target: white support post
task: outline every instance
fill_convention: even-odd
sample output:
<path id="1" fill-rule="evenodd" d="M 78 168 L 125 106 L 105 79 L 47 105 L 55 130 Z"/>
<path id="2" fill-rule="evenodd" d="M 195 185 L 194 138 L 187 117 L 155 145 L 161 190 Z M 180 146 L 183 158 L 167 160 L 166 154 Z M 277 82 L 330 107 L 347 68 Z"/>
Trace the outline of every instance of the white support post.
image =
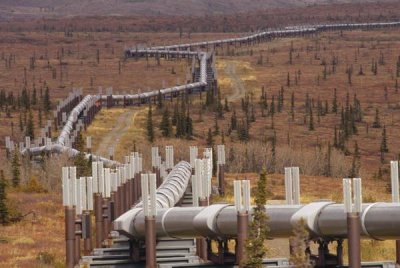
<path id="1" fill-rule="evenodd" d="M 70 190 L 71 204 L 72 206 L 76 206 L 77 204 L 77 191 L 76 174 L 76 167 L 69 167 L 69 172 L 70 186 Z"/>
<path id="2" fill-rule="evenodd" d="M 94 193 L 99 193 L 98 178 L 98 162 L 94 162 L 96 161 L 92 162 L 92 183 L 93 187 L 92 188 Z"/>
<path id="3" fill-rule="evenodd" d="M 298 205 L 300 204 L 300 178 L 299 167 L 292 167 L 291 170 L 292 184 L 292 188 L 293 194 L 292 196 L 293 204 Z"/>
<path id="4" fill-rule="evenodd" d="M 110 188 L 111 192 L 115 192 L 117 191 L 118 179 L 117 172 L 114 172 L 110 173 Z"/>
<path id="5" fill-rule="evenodd" d="M 291 205 L 293 204 L 293 194 L 292 175 L 291 168 L 289 167 L 285 167 L 285 190 L 286 204 Z"/>
<path id="6" fill-rule="evenodd" d="M 189 147 L 190 153 L 190 164 L 192 168 L 192 170 L 195 166 L 195 160 L 197 159 L 198 155 L 198 147 L 196 146 L 191 146 Z"/>
<path id="7" fill-rule="evenodd" d="M 69 168 L 67 167 L 62 167 L 62 184 L 63 202 L 63 206 L 72 206 L 72 200 L 70 194 L 70 185 L 69 172 Z"/>
<path id="8" fill-rule="evenodd" d="M 150 175 L 149 173 L 149 187 L 150 209 L 150 216 L 156 216 L 157 212 L 156 207 L 156 187 L 157 189 L 156 180 L 156 174 L 151 173 Z"/>
<path id="9" fill-rule="evenodd" d="M 198 198 L 205 198 L 205 196 L 203 187 L 203 161 L 200 159 L 196 159 L 195 164 L 195 169 L 196 173 L 195 174 L 195 182 L 197 194 Z M 193 203 L 198 205 L 197 206 L 199 205 L 198 200 L 194 200 L 195 202 Z"/>
<path id="10" fill-rule="evenodd" d="M 343 197 L 344 207 L 345 213 L 351 213 L 352 211 L 352 196 L 351 179 L 343 179 Z"/>
<path id="11" fill-rule="evenodd" d="M 234 180 L 234 200 L 237 213 L 238 211 L 239 213 L 242 209 L 242 195 L 241 191 L 242 189 L 241 184 L 241 180 Z"/>
<path id="12" fill-rule="evenodd" d="M 391 161 L 391 178 L 392 202 L 395 203 L 399 203 L 399 174 L 398 165 L 398 161 Z"/>
<path id="13" fill-rule="evenodd" d="M 250 181 L 248 180 L 244 180 L 242 181 L 243 191 L 243 206 L 245 211 L 248 212 L 250 209 L 251 198 L 250 193 L 251 190 L 250 185 Z"/>
<path id="14" fill-rule="evenodd" d="M 111 185 L 110 170 L 109 168 L 104 168 L 104 195 L 102 195 L 106 198 L 110 198 L 111 189 Z"/>
<path id="15" fill-rule="evenodd" d="M 87 192 L 87 210 L 92 211 L 93 209 L 93 181 L 92 177 L 88 177 L 86 178 Z"/>
<path id="16" fill-rule="evenodd" d="M 361 213 L 362 211 L 362 187 L 361 178 L 353 178 L 353 187 L 354 203 L 353 212 L 357 213 Z"/>
<path id="17" fill-rule="evenodd" d="M 248 180 L 235 180 L 234 183 L 234 193 L 235 207 L 237 212 L 244 213 L 249 212 L 250 208 L 251 197 L 250 196 L 250 181 Z"/>
<path id="18" fill-rule="evenodd" d="M 82 177 L 76 179 L 76 213 L 77 215 L 81 215 L 82 213 L 83 201 L 82 199 L 83 191 L 81 183 L 81 181 L 84 181 L 84 178 Z"/>
<path id="19" fill-rule="evenodd" d="M 218 145 L 217 148 L 218 160 L 217 158 L 218 162 L 218 165 L 225 165 L 226 161 L 225 160 L 225 145 Z"/>
<path id="20" fill-rule="evenodd" d="M 104 177 L 104 173 L 103 162 L 98 161 L 98 183 L 99 187 L 98 192 L 101 193 L 103 198 L 105 197 L 105 192 Z"/>
<path id="21" fill-rule="evenodd" d="M 149 187 L 148 178 L 148 174 L 141 174 L 141 184 L 142 198 L 144 214 L 146 217 L 150 216 L 149 205 Z"/>
<path id="22" fill-rule="evenodd" d="M 159 148 L 157 147 L 153 147 L 151 148 L 152 156 L 152 167 L 154 168 L 158 168 L 158 164 Z"/>

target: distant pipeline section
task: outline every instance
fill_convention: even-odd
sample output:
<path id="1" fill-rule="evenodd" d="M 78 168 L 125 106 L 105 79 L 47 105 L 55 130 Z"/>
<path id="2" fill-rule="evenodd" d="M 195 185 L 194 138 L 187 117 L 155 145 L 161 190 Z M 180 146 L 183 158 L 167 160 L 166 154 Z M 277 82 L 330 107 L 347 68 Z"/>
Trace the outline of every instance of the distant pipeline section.
<path id="1" fill-rule="evenodd" d="M 301 26 L 287 27 L 281 30 L 273 30 L 257 33 L 244 37 L 184 44 L 167 46 L 159 46 L 146 49 L 129 49 L 125 51 L 126 58 L 155 57 L 163 58 L 176 57 L 198 59 L 200 67 L 199 80 L 187 84 L 136 94 L 114 95 L 88 95 L 79 102 L 70 112 L 63 128 L 57 140 L 56 144 L 38 147 L 26 148 L 22 150 L 22 154 L 38 155 L 44 152 L 60 153 L 68 150 L 72 156 L 76 155 L 77 151 L 71 148 L 70 139 L 75 137 L 77 125 L 80 118 L 99 102 L 115 102 L 119 103 L 121 101 L 139 105 L 156 99 L 158 95 L 165 96 L 176 96 L 181 92 L 200 92 L 206 90 L 208 83 L 207 61 L 212 57 L 212 53 L 193 51 L 197 49 L 207 48 L 211 46 L 215 48 L 224 45 L 247 44 L 251 45 L 272 40 L 278 38 L 292 37 L 309 35 L 324 31 L 363 29 L 372 29 L 396 27 L 400 26 L 400 22 L 384 22 L 380 23 L 333 24 L 307 26 Z M 119 163 L 100 157 L 96 157 L 97 160 L 104 161 L 108 164 L 114 164 Z M 56 119 L 60 122 L 60 115 L 58 114 Z M 211 68 L 211 72 L 215 73 L 215 68 Z M 92 155 L 86 154 L 87 158 Z"/>

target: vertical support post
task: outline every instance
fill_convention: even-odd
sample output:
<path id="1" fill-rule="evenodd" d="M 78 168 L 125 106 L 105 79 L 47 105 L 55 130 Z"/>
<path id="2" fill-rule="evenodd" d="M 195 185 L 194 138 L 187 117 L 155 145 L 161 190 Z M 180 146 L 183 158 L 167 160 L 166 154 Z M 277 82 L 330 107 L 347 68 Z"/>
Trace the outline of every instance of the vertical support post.
<path id="1" fill-rule="evenodd" d="M 343 264 L 343 242 L 342 240 L 338 240 L 337 243 L 337 265 L 342 266 Z"/>
<path id="2" fill-rule="evenodd" d="M 91 211 L 93 211 L 93 181 L 92 177 L 87 177 L 86 180 L 86 195 L 85 210 L 82 225 L 82 229 L 86 231 L 83 234 L 84 243 L 84 247 L 85 255 L 91 254 L 90 253 L 93 247 L 92 244 L 92 228 Z"/>
<path id="3" fill-rule="evenodd" d="M 157 267 L 156 254 L 156 227 L 155 223 L 156 209 L 156 174 L 141 174 L 141 190 L 142 194 L 143 204 L 145 219 L 145 230 L 146 262 L 146 268 L 153 268 Z"/>
<path id="4" fill-rule="evenodd" d="M 299 167 L 291 167 L 292 186 L 292 198 L 293 204 L 298 205 L 300 204 L 300 178 Z"/>
<path id="5" fill-rule="evenodd" d="M 286 204 L 291 205 L 293 204 L 293 188 L 292 181 L 293 183 L 292 176 L 292 171 L 290 167 L 285 167 L 285 190 Z"/>
<path id="6" fill-rule="evenodd" d="M 240 268 L 244 267 L 244 261 L 246 257 L 245 254 L 245 244 L 248 237 L 248 233 L 250 202 L 250 180 L 245 180 L 241 181 L 236 179 L 234 182 L 234 191 L 235 205 L 237 213 L 237 234 L 236 255 L 236 262 Z M 243 186 L 243 191 L 241 190 Z"/>
<path id="7" fill-rule="evenodd" d="M 174 166 L 174 151 L 173 146 L 167 146 L 165 147 L 166 153 L 166 167 L 168 174 L 171 171 Z"/>
<path id="8" fill-rule="evenodd" d="M 219 145 L 217 146 L 218 162 L 218 168 L 219 172 L 218 173 L 219 191 L 220 196 L 224 196 L 225 192 L 225 183 L 224 179 L 225 165 L 225 145 Z"/>
<path id="9" fill-rule="evenodd" d="M 72 200 L 70 188 L 69 169 L 68 167 L 62 167 L 62 183 L 63 201 L 65 217 L 65 228 L 66 262 L 66 268 L 73 268 L 75 264 L 75 209 L 72 204 Z"/>
<path id="10" fill-rule="evenodd" d="M 103 212 L 102 203 L 102 198 L 100 193 L 95 193 L 94 196 L 94 210 L 96 226 L 96 247 L 100 248 L 102 247 L 103 235 L 103 219 L 102 210 Z"/>
<path id="11" fill-rule="evenodd" d="M 66 250 L 66 267 L 71 268 L 75 267 L 75 210 L 74 208 L 70 206 L 66 206 L 65 209 L 65 228 Z"/>
<path id="12" fill-rule="evenodd" d="M 111 226 L 110 211 L 110 204 L 111 190 L 110 169 L 108 168 L 104 168 L 104 185 L 103 198 L 104 196 L 103 203 L 103 209 L 104 227 L 103 225 L 104 231 L 104 236 L 105 240 L 107 238 L 110 231 Z"/>
<path id="13" fill-rule="evenodd" d="M 159 148 L 157 147 L 152 147 L 152 164 L 153 172 L 156 174 L 157 188 L 162 184 L 162 182 L 160 174 L 160 170 L 159 153 Z"/>
<path id="14" fill-rule="evenodd" d="M 361 178 L 353 178 L 353 184 L 354 208 L 352 202 L 352 184 L 351 179 L 343 179 L 343 187 L 344 201 L 345 213 L 347 213 L 347 221 L 348 241 L 349 247 L 348 245 L 349 266 L 353 268 L 361 268 L 360 236 L 361 228 L 360 217 L 360 213 L 362 208 L 361 195 Z"/>
<path id="15" fill-rule="evenodd" d="M 391 178 L 392 198 L 392 202 L 394 203 L 398 203 L 400 202 L 399 197 L 399 178 L 398 161 L 391 161 Z M 399 265 L 400 265 L 400 240 L 396 240 L 396 264 Z"/>
<path id="16" fill-rule="evenodd" d="M 192 176 L 195 172 L 195 163 L 198 156 L 198 150 L 197 146 L 191 146 L 189 147 L 190 153 L 190 164 L 192 168 Z"/>

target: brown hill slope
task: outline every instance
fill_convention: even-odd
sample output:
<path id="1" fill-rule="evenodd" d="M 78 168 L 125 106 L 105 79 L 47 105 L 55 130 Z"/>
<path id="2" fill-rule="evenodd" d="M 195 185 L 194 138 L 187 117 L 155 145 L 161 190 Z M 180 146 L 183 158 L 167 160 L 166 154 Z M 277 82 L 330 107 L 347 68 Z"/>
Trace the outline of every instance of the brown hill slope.
<path id="1" fill-rule="evenodd" d="M 249 12 L 266 9 L 283 8 L 306 6 L 321 4 L 377 2 L 370 0 L 359 1 L 349 0 L 274 0 L 83 0 L 79 1 L 75 0 L 39 0 L 35 1 L 23 0 L 4 0 L 0 2 L 0 18 L 27 17 L 25 16 L 36 17 L 82 16 L 91 15 L 169 15 L 201 16 L 207 14 L 229 14 L 241 12 Z M 379 2 L 389 2 L 386 0 L 380 0 Z"/>

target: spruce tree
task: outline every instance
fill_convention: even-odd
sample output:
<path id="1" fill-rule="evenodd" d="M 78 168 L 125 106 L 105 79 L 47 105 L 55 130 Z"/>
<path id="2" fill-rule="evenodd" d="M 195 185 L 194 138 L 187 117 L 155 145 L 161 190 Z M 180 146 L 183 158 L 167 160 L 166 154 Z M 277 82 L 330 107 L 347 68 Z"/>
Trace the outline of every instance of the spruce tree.
<path id="1" fill-rule="evenodd" d="M 382 132 L 382 138 L 380 151 L 385 153 L 389 152 L 389 150 L 387 144 L 387 139 L 386 128 L 384 125 Z"/>
<path id="2" fill-rule="evenodd" d="M 50 112 L 51 108 L 51 101 L 49 92 L 49 88 L 47 86 L 45 92 L 45 93 L 43 97 L 43 109 L 46 114 L 48 114 Z"/>
<path id="3" fill-rule="evenodd" d="M 294 121 L 294 115 L 295 101 L 294 90 L 291 95 L 291 108 L 290 112 L 292 121 Z"/>
<path id="4" fill-rule="evenodd" d="M 80 152 L 78 154 L 74 159 L 74 164 L 76 167 L 77 175 L 78 179 L 79 177 L 90 176 L 91 172 L 91 163 L 90 161 L 86 159 L 84 151 L 85 150 L 84 146 L 84 142 L 83 138 L 81 134 L 80 133 L 77 137 L 75 145 L 76 149 Z"/>
<path id="5" fill-rule="evenodd" d="M 332 113 L 333 113 L 337 114 L 338 110 L 337 97 L 337 90 L 335 87 L 334 92 L 334 94 L 332 106 Z"/>
<path id="6" fill-rule="evenodd" d="M 293 235 L 290 240 L 293 247 L 293 252 L 291 252 L 290 261 L 296 268 L 309 268 L 313 267 L 310 261 L 310 256 L 307 251 L 309 248 L 309 234 L 306 228 L 305 220 L 302 217 L 301 220 L 294 225 L 293 230 Z"/>
<path id="7" fill-rule="evenodd" d="M 313 131 L 315 130 L 314 125 L 313 115 L 313 111 L 311 107 L 310 109 L 310 113 L 309 128 L 308 127 L 309 131 Z"/>
<path id="8" fill-rule="evenodd" d="M 31 138 L 32 141 L 35 138 L 34 133 L 34 125 L 32 112 L 30 109 L 29 114 L 29 115 L 26 127 L 25 136 L 27 136 Z"/>
<path id="9" fill-rule="evenodd" d="M 18 187 L 20 183 L 20 163 L 19 158 L 18 151 L 15 147 L 14 150 L 14 151 L 11 164 L 12 178 L 12 183 L 13 187 Z"/>
<path id="10" fill-rule="evenodd" d="M 259 268 L 263 267 L 263 259 L 266 253 L 265 245 L 264 244 L 266 240 L 269 229 L 267 225 L 268 217 L 266 213 L 265 205 L 267 200 L 267 173 L 265 168 L 260 175 L 259 179 L 257 183 L 255 199 L 255 206 L 253 210 L 252 220 L 249 226 L 249 232 L 248 239 L 246 243 L 246 254 L 245 267 Z"/>
<path id="11" fill-rule="evenodd" d="M 162 134 L 162 136 L 167 137 L 171 137 L 172 135 L 172 126 L 169 114 L 169 110 L 166 108 L 163 113 L 160 125 L 160 129 Z"/>
<path id="12" fill-rule="evenodd" d="M 213 136 L 212 133 L 211 128 L 209 128 L 207 137 L 206 142 L 207 142 L 207 146 L 212 147 L 214 144 Z"/>
<path id="13" fill-rule="evenodd" d="M 7 200 L 6 191 L 7 183 L 5 179 L 3 170 L 0 170 L 0 224 L 7 224 L 9 221 L 9 211 L 7 205 Z"/>
<path id="14" fill-rule="evenodd" d="M 379 128 L 381 127 L 379 114 L 379 110 L 377 107 L 375 111 L 375 116 L 374 121 L 372 125 L 373 128 Z"/>
<path id="15" fill-rule="evenodd" d="M 153 143 L 154 139 L 154 130 L 153 126 L 152 111 L 152 106 L 150 105 L 149 107 L 147 119 L 147 138 L 150 143 Z"/>

